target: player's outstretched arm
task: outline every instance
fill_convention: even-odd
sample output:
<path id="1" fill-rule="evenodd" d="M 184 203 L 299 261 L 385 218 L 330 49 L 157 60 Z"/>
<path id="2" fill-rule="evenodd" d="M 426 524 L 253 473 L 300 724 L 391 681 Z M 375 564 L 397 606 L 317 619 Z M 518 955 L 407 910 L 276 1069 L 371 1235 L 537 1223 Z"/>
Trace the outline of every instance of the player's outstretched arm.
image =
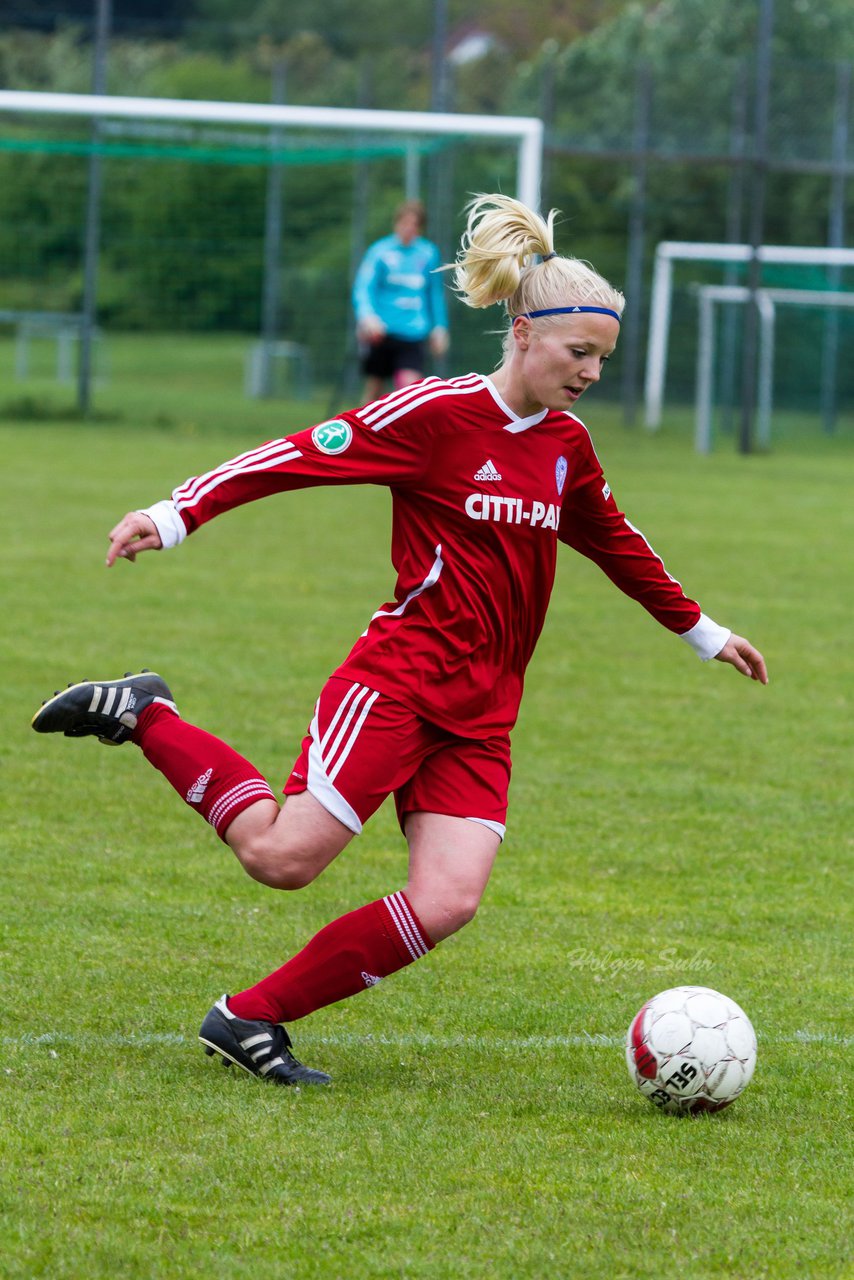
<path id="1" fill-rule="evenodd" d="M 767 685 L 768 681 L 765 661 L 761 653 L 746 639 L 733 633 L 719 653 L 715 655 L 716 660 L 729 663 L 746 676 Z"/>
<path id="2" fill-rule="evenodd" d="M 110 568 L 119 557 L 133 562 L 137 554 L 144 551 L 162 548 L 162 541 L 153 520 L 139 510 L 127 514 L 109 533 L 110 544 L 106 559 L 106 566 Z"/>

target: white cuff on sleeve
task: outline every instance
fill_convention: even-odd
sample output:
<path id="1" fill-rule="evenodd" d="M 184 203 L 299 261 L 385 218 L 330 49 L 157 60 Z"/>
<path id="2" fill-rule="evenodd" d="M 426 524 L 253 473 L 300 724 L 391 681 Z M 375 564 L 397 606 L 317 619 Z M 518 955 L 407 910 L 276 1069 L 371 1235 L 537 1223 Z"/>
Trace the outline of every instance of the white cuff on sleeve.
<path id="1" fill-rule="evenodd" d="M 140 513 L 146 515 L 152 520 L 156 527 L 164 549 L 174 547 L 180 544 L 187 535 L 187 531 L 173 500 L 169 499 L 158 502 L 147 508 L 140 509 Z"/>
<path id="2" fill-rule="evenodd" d="M 703 661 L 707 661 L 716 656 L 727 643 L 732 633 L 729 629 L 720 626 L 702 612 L 697 623 L 680 637 L 689 644 Z"/>

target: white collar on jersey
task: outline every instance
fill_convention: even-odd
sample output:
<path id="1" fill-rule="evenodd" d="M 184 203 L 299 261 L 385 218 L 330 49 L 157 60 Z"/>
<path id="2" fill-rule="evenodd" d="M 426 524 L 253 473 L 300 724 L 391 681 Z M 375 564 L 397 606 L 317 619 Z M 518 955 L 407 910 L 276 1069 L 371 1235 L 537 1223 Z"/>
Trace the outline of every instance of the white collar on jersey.
<path id="1" fill-rule="evenodd" d="M 489 377 L 484 377 L 483 381 L 498 406 L 509 420 L 502 429 L 514 434 L 522 432 L 540 423 L 548 414 L 549 410 L 545 408 L 537 414 L 522 418 L 517 415 L 504 401 L 493 383 Z"/>

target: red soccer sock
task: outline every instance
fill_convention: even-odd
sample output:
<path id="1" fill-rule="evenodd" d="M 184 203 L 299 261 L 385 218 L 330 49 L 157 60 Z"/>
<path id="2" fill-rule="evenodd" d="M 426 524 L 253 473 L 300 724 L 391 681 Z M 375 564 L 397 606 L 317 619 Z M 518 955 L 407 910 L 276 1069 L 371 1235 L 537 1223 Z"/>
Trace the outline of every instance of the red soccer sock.
<path id="1" fill-rule="evenodd" d="M 254 986 L 228 999 L 228 1007 L 239 1018 L 275 1022 L 292 1022 L 322 1007 L 341 1000 L 367 988 L 426 954 L 435 946 L 423 928 L 403 892 L 396 892 L 383 899 L 370 903 L 335 920 L 315 935 L 303 949 L 283 966 Z"/>
<path id="2" fill-rule="evenodd" d="M 182 719 L 165 704 L 153 703 L 141 713 L 133 738 L 151 764 L 158 769 L 188 804 L 206 818 L 224 841 L 227 827 L 245 809 L 263 799 L 276 799 L 269 785 L 252 764 L 221 740 Z"/>

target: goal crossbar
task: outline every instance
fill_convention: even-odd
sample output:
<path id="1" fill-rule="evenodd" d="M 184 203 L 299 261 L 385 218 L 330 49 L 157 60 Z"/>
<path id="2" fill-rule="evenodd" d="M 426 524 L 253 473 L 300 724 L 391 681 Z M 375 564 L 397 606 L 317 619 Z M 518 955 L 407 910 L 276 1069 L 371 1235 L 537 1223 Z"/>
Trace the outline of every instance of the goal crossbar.
<path id="1" fill-rule="evenodd" d="M 438 112 L 390 111 L 369 109 L 100 95 L 0 90 L 0 113 L 66 115 L 98 119 L 144 119 L 269 126 L 338 129 L 352 131 L 455 136 L 467 139 L 474 137 L 516 140 L 518 151 L 517 197 L 534 209 L 539 207 L 543 141 L 543 121 L 535 117 L 495 116 Z"/>
<path id="2" fill-rule="evenodd" d="M 776 308 L 777 304 L 813 307 L 854 308 L 854 293 L 835 291 L 805 290 L 782 288 L 761 288 L 755 292 L 760 319 L 757 433 L 757 442 L 761 448 L 769 448 L 771 438 Z M 709 453 L 712 445 L 712 423 L 713 377 L 715 352 L 714 303 L 746 304 L 751 301 L 751 290 L 745 286 L 727 285 L 706 285 L 699 287 L 699 325 L 696 384 L 695 447 L 699 453 Z"/>
<path id="3" fill-rule="evenodd" d="M 663 241 L 657 246 L 653 277 L 647 357 L 645 395 L 645 420 L 648 427 L 654 429 L 660 425 L 662 413 L 666 373 L 673 284 L 673 263 L 677 260 L 716 262 L 731 264 L 751 262 L 754 251 L 752 246 L 744 244 Z M 854 249 L 812 246 L 784 246 L 762 245 L 757 248 L 756 255 L 760 263 L 832 266 L 854 267 Z"/>

